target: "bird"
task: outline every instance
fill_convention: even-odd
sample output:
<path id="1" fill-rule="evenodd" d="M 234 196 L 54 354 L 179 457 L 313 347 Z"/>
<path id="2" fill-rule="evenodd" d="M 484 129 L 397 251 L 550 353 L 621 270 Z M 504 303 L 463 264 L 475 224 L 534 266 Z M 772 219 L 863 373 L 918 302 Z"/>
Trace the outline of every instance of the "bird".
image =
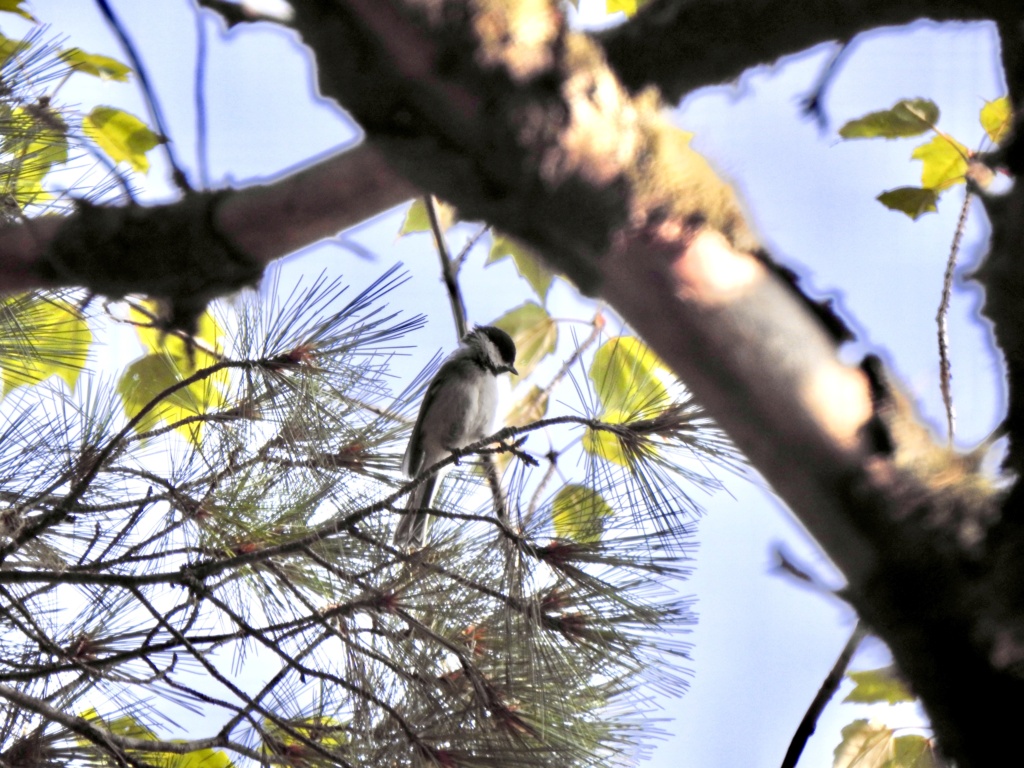
<path id="1" fill-rule="evenodd" d="M 451 452 L 465 447 L 484 438 L 491 432 L 496 414 L 498 396 L 497 377 L 506 372 L 519 375 L 515 367 L 516 347 L 512 338 L 502 329 L 492 326 L 477 326 L 463 337 L 459 346 L 442 364 L 428 386 L 402 462 L 402 473 L 411 478 L 448 456 Z M 405 510 L 396 527 L 393 540 L 396 548 L 417 549 L 425 546 L 430 518 L 428 508 L 432 501 L 439 477 L 439 472 L 426 479 L 409 494 Z"/>

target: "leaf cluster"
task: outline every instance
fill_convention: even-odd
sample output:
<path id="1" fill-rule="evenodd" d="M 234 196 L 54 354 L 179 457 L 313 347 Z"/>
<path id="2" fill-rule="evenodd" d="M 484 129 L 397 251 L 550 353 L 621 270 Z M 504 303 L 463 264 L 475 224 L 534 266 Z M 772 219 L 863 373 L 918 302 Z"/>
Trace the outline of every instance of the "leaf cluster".
<path id="1" fill-rule="evenodd" d="M 67 210 L 73 202 L 71 192 L 90 197 L 101 196 L 114 184 L 129 192 L 126 181 L 114 167 L 123 163 L 138 173 L 149 171 L 147 153 L 165 140 L 132 114 L 111 106 L 96 106 L 84 115 L 60 103 L 59 96 L 63 84 L 76 73 L 114 82 L 128 82 L 132 69 L 113 58 L 74 47 L 66 48 L 45 36 L 44 28 L 36 25 L 24 39 L 12 39 L 0 34 L 0 214 L 5 222 L 26 213 Z M 36 21 L 24 8 L 24 3 L 11 0 L 0 11 L 14 13 L 30 21 Z M 94 178 L 91 164 L 107 167 L 107 178 Z"/>
<path id="2" fill-rule="evenodd" d="M 915 148 L 911 158 L 922 162 L 921 185 L 895 188 L 881 193 L 877 198 L 885 207 L 902 212 L 915 220 L 925 213 L 937 211 L 938 200 L 944 191 L 969 180 L 986 187 L 994 174 L 978 157 L 978 153 L 937 128 L 940 113 L 938 105 L 927 99 L 916 98 L 898 101 L 891 109 L 875 112 L 845 123 L 838 132 L 843 139 L 876 138 L 894 139 L 921 135 L 928 132 L 935 134 L 930 141 Z M 989 141 L 997 146 L 1005 139 L 1012 124 L 1012 110 L 1006 96 L 985 103 L 980 112 L 980 122 Z"/>

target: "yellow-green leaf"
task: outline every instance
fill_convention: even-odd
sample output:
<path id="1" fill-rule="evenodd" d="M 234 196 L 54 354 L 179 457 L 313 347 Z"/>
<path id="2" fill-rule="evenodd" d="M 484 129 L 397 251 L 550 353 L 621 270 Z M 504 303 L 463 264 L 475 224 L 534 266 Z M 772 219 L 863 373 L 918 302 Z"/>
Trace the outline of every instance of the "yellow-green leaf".
<path id="1" fill-rule="evenodd" d="M 902 100 L 887 110 L 873 112 L 844 124 L 838 132 L 843 139 L 867 138 L 895 138 L 919 135 L 934 127 L 939 117 L 939 107 L 933 102 L 926 99 Z"/>
<path id="2" fill-rule="evenodd" d="M 926 188 L 942 190 L 957 184 L 965 182 L 970 152 L 964 145 L 947 137 L 937 135 L 930 141 L 915 148 L 911 158 L 923 161 L 922 174 L 922 186 Z"/>
<path id="3" fill-rule="evenodd" d="M 553 273 L 542 263 L 540 259 L 527 248 L 511 238 L 496 233 L 492 239 L 492 245 L 485 266 L 493 263 L 511 257 L 519 275 L 525 279 L 540 299 L 542 303 L 546 302 L 546 297 L 554 278 Z"/>
<path id="4" fill-rule="evenodd" d="M 65 300 L 49 298 L 45 296 L 34 296 L 29 298 L 9 299 L 4 302 L 5 308 L 13 314 L 4 317 L 0 330 L 4 330 L 6 343 L 0 343 L 0 377 L 2 381 L 2 395 L 6 396 L 12 389 L 25 384 L 34 385 L 54 375 L 60 377 L 73 392 L 85 365 L 92 336 L 87 323 L 77 308 Z M 9 322 L 11 328 L 3 329 Z"/>
<path id="5" fill-rule="evenodd" d="M 15 40 L 0 34 L 0 67 L 6 65 L 9 61 L 30 48 L 32 46 L 27 41 L 21 40 Z"/>
<path id="6" fill-rule="evenodd" d="M 542 419 L 546 415 L 549 399 L 549 395 L 538 386 L 532 385 L 526 395 L 517 400 L 508 413 L 505 419 L 505 424 L 509 426 L 523 426 Z M 504 452 L 501 456 L 508 456 Z"/>
<path id="7" fill-rule="evenodd" d="M 492 323 L 506 332 L 514 339 L 517 350 L 516 368 L 519 372 L 519 377 L 513 377 L 517 383 L 529 376 L 543 358 L 555 351 L 558 338 L 557 324 L 543 307 L 533 302 L 528 302 L 508 312 Z"/>
<path id="8" fill-rule="evenodd" d="M 289 730 L 306 738 L 328 749 L 338 747 L 349 743 L 348 728 L 344 722 L 336 718 L 326 717 L 309 717 L 293 719 L 288 722 Z M 275 743 L 289 746 L 301 743 L 292 734 L 285 730 L 276 722 L 265 721 L 264 728 L 266 733 Z"/>
<path id="9" fill-rule="evenodd" d="M 31 110 L 18 106 L 11 111 L 4 136 L 3 153 L 10 157 L 6 182 L 6 192 L 13 195 L 19 207 L 42 202 L 50 196 L 43 191 L 42 181 L 54 167 L 66 163 L 68 156 L 66 125 L 58 113 L 48 108 L 36 106 Z"/>
<path id="10" fill-rule="evenodd" d="M 605 411 L 619 411 L 629 414 L 646 412 L 668 403 L 669 395 L 662 378 L 668 373 L 660 360 L 637 337 L 621 336 L 610 339 L 602 345 L 595 354 L 588 373 Z"/>
<path id="11" fill-rule="evenodd" d="M 232 768 L 233 764 L 225 753 L 209 749 L 203 749 L 182 754 L 159 752 L 149 752 L 141 753 L 147 763 L 164 768 Z M 156 742 L 159 738 L 153 731 L 130 715 L 123 715 L 105 722 L 93 707 L 82 713 L 82 717 L 91 723 L 99 726 L 117 736 Z M 87 745 L 92 743 L 79 736 L 75 738 L 80 745 Z M 172 740 L 173 744 L 179 740 Z"/>
<path id="12" fill-rule="evenodd" d="M 154 741 L 158 738 L 149 728 L 141 724 L 130 715 L 123 715 L 106 722 L 93 707 L 82 713 L 83 718 L 106 729 L 114 735 L 150 741 Z"/>
<path id="13" fill-rule="evenodd" d="M 27 0 L 0 0 L 0 12 L 7 12 L 14 13 L 29 21 L 36 22 L 37 20 L 28 11 L 23 8 Z"/>
<path id="14" fill-rule="evenodd" d="M 935 751 L 931 740 L 921 735 L 911 734 L 893 739 L 892 759 L 886 764 L 885 768 L 938 768 L 939 764 L 936 758 Z"/>
<path id="15" fill-rule="evenodd" d="M 1011 126 L 1012 110 L 1008 97 L 1004 96 L 985 103 L 980 113 L 980 121 L 990 140 L 996 145 L 1000 144 Z"/>
<path id="16" fill-rule="evenodd" d="M 901 187 L 881 193 L 876 199 L 889 208 L 893 210 L 901 211 L 915 220 L 926 212 L 937 212 L 937 203 L 939 192 L 934 189 L 926 189 L 915 187 Z"/>
<path id="17" fill-rule="evenodd" d="M 629 468 L 634 464 L 633 458 L 624 450 L 622 442 L 618 435 L 606 429 L 597 429 L 587 428 L 582 439 L 582 447 L 590 454 L 610 462 Z M 618 409 L 605 410 L 600 419 L 609 424 L 620 424 L 629 421 L 629 415 Z"/>
<path id="18" fill-rule="evenodd" d="M 224 336 L 224 331 L 210 312 L 205 310 L 198 319 L 191 351 L 185 341 L 177 336 L 164 332 L 153 320 L 161 314 L 157 304 L 151 301 L 140 301 L 137 306 L 132 304 L 129 316 L 143 345 L 152 353 L 167 355 L 182 378 L 190 376 L 199 370 L 212 366 L 218 362 L 222 349 L 221 340 Z M 229 384 L 230 376 L 228 369 L 222 369 L 214 373 L 200 384 L 191 385 L 198 388 L 194 394 L 205 407 L 207 411 L 224 403 L 223 393 Z"/>
<path id="19" fill-rule="evenodd" d="M 97 77 L 104 80 L 127 81 L 131 68 L 121 62 L 109 57 L 97 54 L 90 54 L 77 47 L 73 47 L 59 52 L 60 58 L 77 71 Z"/>
<path id="20" fill-rule="evenodd" d="M 611 14 L 618 12 L 622 12 L 628 17 L 632 16 L 638 11 L 638 0 L 606 0 L 606 13 Z"/>
<path id="21" fill-rule="evenodd" d="M 431 228 L 428 214 L 424 198 L 417 198 L 410 206 L 398 233 L 399 237 L 409 234 L 420 232 L 430 232 Z M 457 212 L 454 207 L 435 199 L 434 204 L 441 230 L 445 231 L 451 227 L 457 219 Z"/>
<path id="22" fill-rule="evenodd" d="M 157 755 L 156 764 L 164 768 L 233 768 L 233 764 L 225 753 L 211 749 L 202 749 L 180 755 L 171 753 L 161 753 Z M 153 757 L 146 755 L 147 760 L 153 762 Z"/>
<path id="23" fill-rule="evenodd" d="M 858 719 L 844 727 L 842 731 L 842 740 L 835 750 L 833 768 L 886 768 L 892 755 L 893 731 L 887 726 L 864 719 Z"/>
<path id="24" fill-rule="evenodd" d="M 140 301 L 130 306 L 129 319 L 134 323 L 139 339 L 150 352 L 157 353 L 163 352 L 170 356 L 183 376 L 189 376 L 199 369 L 211 366 L 219 360 L 218 356 L 222 349 L 221 340 L 224 336 L 224 331 L 209 310 L 203 312 L 197 320 L 197 330 L 193 337 L 196 343 L 192 345 L 191 352 L 185 340 L 164 331 L 154 319 L 160 316 L 160 310 L 157 304 L 151 301 Z M 224 370 L 215 374 L 215 380 L 221 383 L 227 383 L 228 372 Z"/>
<path id="25" fill-rule="evenodd" d="M 547 412 L 549 398 L 549 394 L 536 385 L 531 385 L 524 396 L 517 400 L 509 410 L 505 417 L 504 422 L 505 426 L 524 426 L 544 418 Z M 505 467 L 510 463 L 513 457 L 510 452 L 501 452 L 494 457 L 500 471 L 504 471 Z"/>
<path id="26" fill-rule="evenodd" d="M 169 389 L 185 379 L 171 355 L 164 353 L 152 353 L 138 359 L 128 366 L 117 385 L 125 411 L 129 418 L 135 418 L 151 403 L 156 402 L 136 426 L 136 430 L 141 433 L 155 428 L 161 421 L 168 425 L 174 424 L 179 432 L 196 445 L 201 441 L 203 422 L 197 421 L 181 424 L 183 420 L 204 414 L 223 405 L 224 397 L 209 376 L 168 394 Z"/>
<path id="27" fill-rule="evenodd" d="M 135 116 L 121 110 L 104 106 L 97 106 L 83 120 L 83 130 L 115 163 L 126 162 L 137 172 L 146 173 L 150 167 L 146 153 L 162 142 L 162 138 Z"/>
<path id="28" fill-rule="evenodd" d="M 596 543 L 600 541 L 606 518 L 613 516 L 613 510 L 600 494 L 586 486 L 570 484 L 561 488 L 554 498 L 552 509 L 552 520 L 556 537 L 586 544 Z"/>
<path id="29" fill-rule="evenodd" d="M 891 704 L 913 701 L 915 698 L 906 687 L 892 666 L 877 669 L 846 673 L 847 677 L 855 683 L 855 687 L 844 700 L 845 702 L 864 703 L 878 703 L 885 702 Z"/>

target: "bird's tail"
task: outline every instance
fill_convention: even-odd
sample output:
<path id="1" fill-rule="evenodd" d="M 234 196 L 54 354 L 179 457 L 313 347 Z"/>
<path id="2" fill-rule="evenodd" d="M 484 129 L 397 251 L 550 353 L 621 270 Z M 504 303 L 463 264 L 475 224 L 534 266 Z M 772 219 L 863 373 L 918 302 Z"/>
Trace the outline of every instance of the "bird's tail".
<path id="1" fill-rule="evenodd" d="M 402 549 L 420 549 L 426 544 L 428 529 L 431 516 L 426 510 L 433 498 L 437 477 L 433 476 L 428 478 L 410 493 L 407 501 L 405 513 L 401 515 L 394 534 L 393 542 L 396 547 Z"/>

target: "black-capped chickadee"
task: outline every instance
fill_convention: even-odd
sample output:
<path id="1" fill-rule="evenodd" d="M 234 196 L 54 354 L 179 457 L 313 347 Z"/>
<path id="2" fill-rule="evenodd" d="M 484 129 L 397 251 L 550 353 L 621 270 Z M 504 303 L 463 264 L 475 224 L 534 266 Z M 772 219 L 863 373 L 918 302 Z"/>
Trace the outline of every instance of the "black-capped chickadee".
<path id="1" fill-rule="evenodd" d="M 498 394 L 496 377 L 505 372 L 518 373 L 514 367 L 516 348 L 512 338 L 500 328 L 489 326 L 479 326 L 464 336 L 458 349 L 445 360 L 428 386 L 403 460 L 402 469 L 407 476 L 412 477 L 449 455 L 451 451 L 465 447 L 487 436 L 491 431 L 496 413 Z M 396 528 L 394 542 L 397 547 L 420 548 L 426 543 L 429 516 L 427 509 L 432 501 L 438 478 L 437 474 L 425 480 L 410 493 L 406 508 Z"/>

